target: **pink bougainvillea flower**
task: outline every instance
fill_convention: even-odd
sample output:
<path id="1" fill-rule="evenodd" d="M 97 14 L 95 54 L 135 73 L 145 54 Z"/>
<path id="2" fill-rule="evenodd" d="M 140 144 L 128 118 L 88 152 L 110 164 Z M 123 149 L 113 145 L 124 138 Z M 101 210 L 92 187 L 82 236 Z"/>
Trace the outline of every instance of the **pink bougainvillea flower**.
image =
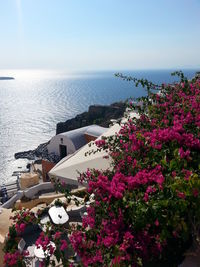
<path id="1" fill-rule="evenodd" d="M 60 238 L 62 234 L 59 230 L 58 232 L 55 233 L 53 237 L 56 239 L 60 239 Z"/>
<path id="2" fill-rule="evenodd" d="M 186 197 L 185 193 L 178 191 L 177 192 L 177 196 L 182 199 L 185 199 Z"/>
<path id="3" fill-rule="evenodd" d="M 199 193 L 198 189 L 196 188 L 194 188 L 193 191 L 193 195 L 194 197 L 198 197 Z"/>
<path id="4" fill-rule="evenodd" d="M 60 250 L 63 251 L 67 249 L 68 248 L 68 244 L 66 240 L 62 240 L 60 241 L 61 243 Z"/>

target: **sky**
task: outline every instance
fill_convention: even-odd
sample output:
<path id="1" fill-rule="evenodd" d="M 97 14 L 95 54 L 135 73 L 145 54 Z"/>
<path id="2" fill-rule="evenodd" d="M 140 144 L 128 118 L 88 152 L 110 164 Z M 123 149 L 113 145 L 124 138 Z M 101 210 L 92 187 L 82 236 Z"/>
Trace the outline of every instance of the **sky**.
<path id="1" fill-rule="evenodd" d="M 0 0 L 0 69 L 58 69 L 75 71 L 80 70 L 84 71 L 91 70 L 154 69 L 200 68 L 200 0 Z"/>

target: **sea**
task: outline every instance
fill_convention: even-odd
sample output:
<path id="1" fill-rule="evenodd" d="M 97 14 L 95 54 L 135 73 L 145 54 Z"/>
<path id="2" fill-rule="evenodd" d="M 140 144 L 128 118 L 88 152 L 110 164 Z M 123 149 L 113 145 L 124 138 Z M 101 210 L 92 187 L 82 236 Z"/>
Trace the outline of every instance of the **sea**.
<path id="1" fill-rule="evenodd" d="M 178 81 L 178 78 L 170 75 L 173 70 L 159 70 L 111 71 L 72 73 L 61 71 L 37 70 L 0 70 L 0 77 L 5 76 L 10 76 L 16 78 L 13 80 L 0 80 L 0 185 L 9 181 L 17 179 L 12 175 L 14 171 L 20 171 L 25 169 L 29 161 L 25 159 L 21 159 L 15 160 L 14 153 L 34 149 L 40 144 L 49 140 L 56 134 L 56 124 L 74 117 L 78 114 L 88 110 L 89 106 L 95 104 L 104 104 L 108 105 L 114 102 L 127 99 L 131 97 L 137 98 L 146 95 L 145 89 L 138 87 L 136 88 L 132 82 L 123 81 L 122 79 L 116 78 L 114 74 L 118 72 L 138 78 L 146 78 L 158 84 Z M 189 78 L 193 78 L 197 70 L 183 70 L 185 75 Z"/>

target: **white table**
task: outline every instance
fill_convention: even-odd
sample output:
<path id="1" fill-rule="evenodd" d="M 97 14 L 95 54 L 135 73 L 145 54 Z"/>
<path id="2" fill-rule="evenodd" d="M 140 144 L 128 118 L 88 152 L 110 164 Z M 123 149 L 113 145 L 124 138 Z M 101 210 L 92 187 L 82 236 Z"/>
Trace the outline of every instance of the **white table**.
<path id="1" fill-rule="evenodd" d="M 69 217 L 67 213 L 63 207 L 62 206 L 60 207 L 54 206 L 50 208 L 48 212 L 54 224 L 65 224 L 69 219 Z"/>
<path id="2" fill-rule="evenodd" d="M 47 248 L 47 251 L 44 251 L 42 247 L 39 245 L 40 246 L 35 246 L 34 252 L 35 256 L 39 259 L 44 259 L 46 255 L 47 256 L 51 256 Z M 55 243 L 51 242 L 50 241 L 50 245 L 54 248 L 55 251 L 56 245 L 55 247 Z"/>

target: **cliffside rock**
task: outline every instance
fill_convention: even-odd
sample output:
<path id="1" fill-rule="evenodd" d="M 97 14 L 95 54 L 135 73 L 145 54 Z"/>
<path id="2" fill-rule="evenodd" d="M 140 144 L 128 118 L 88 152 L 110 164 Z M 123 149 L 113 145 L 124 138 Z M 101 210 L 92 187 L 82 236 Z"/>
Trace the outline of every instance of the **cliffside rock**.
<path id="1" fill-rule="evenodd" d="M 15 159 L 24 158 L 26 158 L 30 160 L 45 159 L 55 162 L 59 161 L 57 160 L 59 159 L 55 158 L 55 155 L 48 154 L 47 146 L 48 142 L 46 143 L 40 144 L 36 149 L 32 150 L 25 151 L 16 153 L 14 155 Z"/>
<path id="2" fill-rule="evenodd" d="M 65 132 L 89 125 L 96 124 L 104 127 L 108 127 L 111 119 L 117 119 L 123 116 L 124 113 L 126 108 L 126 104 L 123 102 L 117 102 L 119 103 L 114 103 L 108 106 L 106 105 L 92 105 L 90 106 L 88 111 L 78 115 L 74 118 L 70 119 L 65 122 L 61 122 L 57 124 L 56 130 L 56 134 L 60 133 Z"/>
<path id="3" fill-rule="evenodd" d="M 123 102 L 117 102 L 119 103 L 114 103 L 108 106 L 104 105 L 94 105 L 90 106 L 88 111 L 78 115 L 74 118 L 70 119 L 65 122 L 61 122 L 57 124 L 56 134 L 76 129 L 82 127 L 94 124 L 96 124 L 104 127 L 108 127 L 111 122 L 109 121 L 112 119 L 118 119 L 122 117 L 124 113 L 126 108 L 126 104 Z M 48 154 L 47 146 L 48 142 L 46 143 L 40 144 L 36 149 L 15 153 L 15 155 L 14 155 L 16 159 L 21 158 L 26 158 L 30 160 L 45 159 L 57 163 L 60 159 L 59 157 L 53 154 Z"/>

